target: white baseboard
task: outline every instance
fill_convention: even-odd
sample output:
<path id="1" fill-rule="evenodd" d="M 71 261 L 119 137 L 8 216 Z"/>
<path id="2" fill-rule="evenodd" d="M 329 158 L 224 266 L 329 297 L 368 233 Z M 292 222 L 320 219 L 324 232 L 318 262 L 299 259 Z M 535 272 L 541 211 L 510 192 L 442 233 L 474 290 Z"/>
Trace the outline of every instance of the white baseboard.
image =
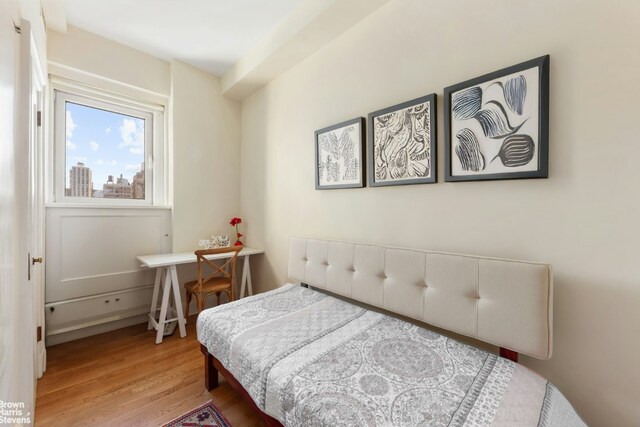
<path id="1" fill-rule="evenodd" d="M 146 314 L 136 316 L 118 320 L 72 331 L 49 336 L 46 337 L 46 345 L 47 347 L 87 337 L 138 324 L 147 323 L 148 315 Z"/>

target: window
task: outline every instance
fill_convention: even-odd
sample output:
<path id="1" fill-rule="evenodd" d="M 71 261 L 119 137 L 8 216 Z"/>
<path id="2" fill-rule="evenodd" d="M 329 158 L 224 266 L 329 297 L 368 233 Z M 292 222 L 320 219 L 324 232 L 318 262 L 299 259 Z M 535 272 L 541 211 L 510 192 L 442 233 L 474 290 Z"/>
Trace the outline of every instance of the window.
<path id="1" fill-rule="evenodd" d="M 162 107 L 150 108 L 143 104 L 95 92 L 89 95 L 54 89 L 55 175 L 54 201 L 58 202 L 136 205 L 162 203 L 161 179 L 162 168 L 154 167 L 154 159 L 163 147 L 162 140 L 164 125 Z"/>

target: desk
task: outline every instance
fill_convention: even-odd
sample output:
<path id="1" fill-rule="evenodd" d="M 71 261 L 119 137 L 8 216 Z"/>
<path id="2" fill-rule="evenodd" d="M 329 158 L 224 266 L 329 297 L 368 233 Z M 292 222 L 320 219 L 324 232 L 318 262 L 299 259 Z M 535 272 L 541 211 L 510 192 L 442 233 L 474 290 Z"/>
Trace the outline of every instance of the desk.
<path id="1" fill-rule="evenodd" d="M 183 253 L 171 253 L 140 256 L 136 257 L 143 267 L 156 268 L 153 295 L 149 314 L 148 329 L 153 328 L 157 330 L 156 339 L 156 344 L 160 344 L 163 340 L 164 324 L 177 320 L 181 338 L 186 336 L 186 320 L 182 308 L 181 291 L 177 275 L 176 265 L 194 263 L 198 260 L 193 252 L 185 252 Z M 249 260 L 249 256 L 264 253 L 264 250 L 244 247 L 237 256 L 244 259 L 241 283 L 240 298 L 245 297 L 245 290 L 248 290 L 248 295 L 253 295 Z M 232 257 L 233 253 L 214 254 L 206 257 L 209 259 L 222 259 Z M 162 289 L 162 298 L 159 318 L 156 322 L 155 315 L 161 287 Z M 171 292 L 173 295 L 174 307 L 169 306 Z M 167 319 L 168 313 L 176 317 Z"/>

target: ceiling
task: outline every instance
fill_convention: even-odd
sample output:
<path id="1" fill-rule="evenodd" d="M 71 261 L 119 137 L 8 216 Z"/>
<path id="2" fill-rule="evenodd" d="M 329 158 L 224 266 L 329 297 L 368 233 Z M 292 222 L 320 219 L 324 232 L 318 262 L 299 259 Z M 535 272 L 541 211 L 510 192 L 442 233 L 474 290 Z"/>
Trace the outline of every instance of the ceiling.
<path id="1" fill-rule="evenodd" d="M 66 17 L 69 24 L 139 50 L 168 61 L 174 59 L 182 61 L 220 76 L 226 71 L 263 37 L 278 27 L 302 0 L 66 0 Z"/>

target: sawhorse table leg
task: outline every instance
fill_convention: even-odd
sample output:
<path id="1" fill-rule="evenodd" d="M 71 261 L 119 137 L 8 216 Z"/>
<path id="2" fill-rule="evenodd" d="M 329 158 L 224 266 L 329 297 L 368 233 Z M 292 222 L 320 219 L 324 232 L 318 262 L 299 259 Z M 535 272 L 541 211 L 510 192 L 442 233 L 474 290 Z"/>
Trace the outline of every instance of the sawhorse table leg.
<path id="1" fill-rule="evenodd" d="M 177 269 L 175 265 L 171 265 L 166 267 L 158 267 L 156 273 L 151 307 L 149 314 L 148 329 L 154 328 L 157 330 L 155 343 L 159 344 L 162 342 L 164 334 L 164 324 L 177 320 L 181 338 L 186 336 L 186 320 L 183 313 L 180 288 L 177 273 Z M 156 310 L 161 287 L 162 289 L 162 298 L 159 317 L 157 321 L 155 319 Z M 173 292 L 174 307 L 169 307 L 170 296 Z M 167 319 L 167 313 L 175 314 L 176 317 Z"/>
<path id="2" fill-rule="evenodd" d="M 250 267 L 249 261 L 250 255 L 245 255 L 244 257 L 241 283 L 240 298 L 243 298 L 245 295 L 245 289 L 248 288 L 248 294 L 249 296 L 253 295 Z"/>

